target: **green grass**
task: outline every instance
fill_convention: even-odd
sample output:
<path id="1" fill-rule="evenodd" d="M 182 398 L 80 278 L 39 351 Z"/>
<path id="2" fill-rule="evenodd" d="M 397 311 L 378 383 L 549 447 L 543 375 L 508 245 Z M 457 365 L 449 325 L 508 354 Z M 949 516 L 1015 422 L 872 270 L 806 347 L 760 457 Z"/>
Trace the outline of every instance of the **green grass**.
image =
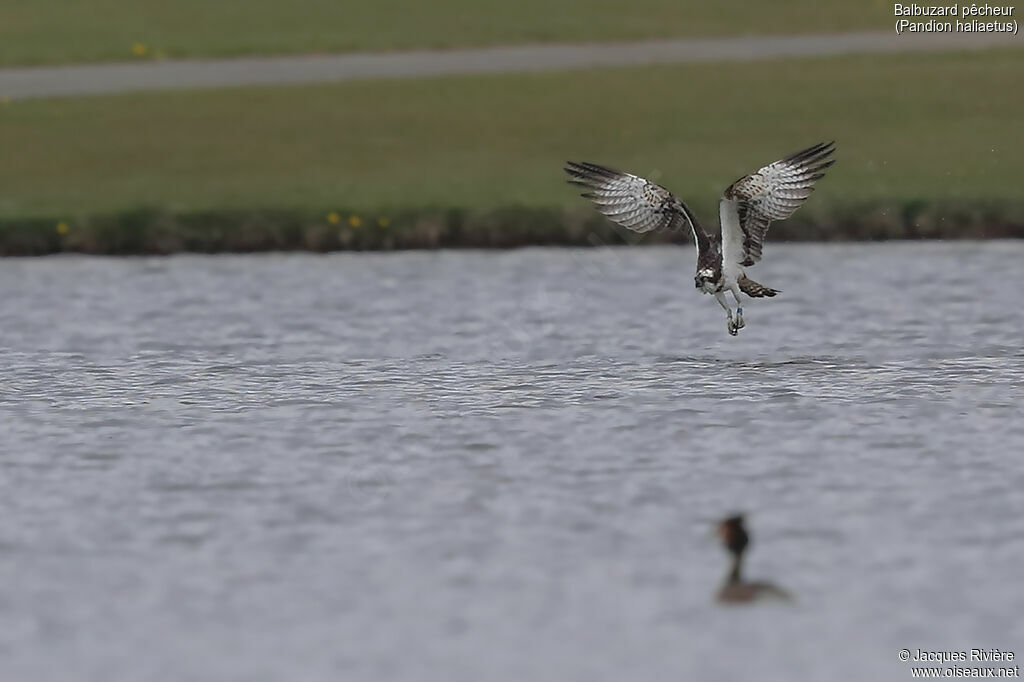
<path id="1" fill-rule="evenodd" d="M 156 54 L 172 57 L 221 56 L 488 45 L 531 42 L 627 40 L 666 37 L 807 32 L 889 28 L 893 20 L 891 3 L 797 0 L 751 3 L 740 0 L 695 1 L 691 0 L 543 0 L 377 0 L 368 3 L 340 0 L 161 0 L 5 0 L 0 5 L 0 65 L 52 63 L 133 59 L 132 44 L 145 44 L 148 58 Z"/>
<path id="2" fill-rule="evenodd" d="M 711 220 L 719 193 L 732 179 L 817 140 L 838 139 L 838 162 L 806 211 L 866 202 L 1019 202 L 1024 171 L 1024 141 L 1019 133 L 1024 92 L 1009 85 L 1022 81 L 1024 66 L 1019 50 L 984 53 L 884 56 L 756 63 L 608 69 L 574 73 L 354 83 L 340 85 L 145 94 L 78 99 L 16 101 L 0 106 L 0 218 L 82 216 L 151 207 L 175 211 L 264 208 L 377 213 L 424 207 L 483 209 L 505 206 L 545 207 L 578 206 L 582 202 L 563 181 L 561 166 L 566 158 L 603 162 L 661 180 Z"/>

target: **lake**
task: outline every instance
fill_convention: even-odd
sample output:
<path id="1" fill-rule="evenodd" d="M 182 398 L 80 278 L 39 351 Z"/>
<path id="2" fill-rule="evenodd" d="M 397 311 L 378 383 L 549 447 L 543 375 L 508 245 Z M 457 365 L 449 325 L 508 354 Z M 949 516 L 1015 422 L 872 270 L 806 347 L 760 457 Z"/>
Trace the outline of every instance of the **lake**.
<path id="1" fill-rule="evenodd" d="M 1024 242 L 771 244 L 751 277 L 784 293 L 745 307 L 746 328 L 732 339 L 718 304 L 693 288 L 693 249 L 672 247 L 142 258 L 56 257 L 0 261 L 0 465 L 0 662 L 5 680 L 448 680 L 734 680 L 912 679 L 898 650 L 997 648 L 1023 656 L 1024 474 Z M 727 568 L 713 531 L 716 518 L 746 510 L 753 540 L 746 573 L 776 582 L 797 596 L 794 604 L 723 608 L 711 600 Z"/>

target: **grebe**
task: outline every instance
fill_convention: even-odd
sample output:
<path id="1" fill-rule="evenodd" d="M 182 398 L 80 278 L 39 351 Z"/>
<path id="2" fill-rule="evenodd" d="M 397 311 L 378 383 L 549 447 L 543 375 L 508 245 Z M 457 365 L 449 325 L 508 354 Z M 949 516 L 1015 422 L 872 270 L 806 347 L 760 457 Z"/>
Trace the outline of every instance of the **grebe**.
<path id="1" fill-rule="evenodd" d="M 743 553 L 750 544 L 749 536 L 744 524 L 744 515 L 735 515 L 722 520 L 716 528 L 725 548 L 732 556 L 731 568 L 722 587 L 717 591 L 716 600 L 725 603 L 744 603 L 767 598 L 772 598 L 790 601 L 791 597 L 786 591 L 770 583 L 744 581 L 742 577 L 742 563 Z"/>

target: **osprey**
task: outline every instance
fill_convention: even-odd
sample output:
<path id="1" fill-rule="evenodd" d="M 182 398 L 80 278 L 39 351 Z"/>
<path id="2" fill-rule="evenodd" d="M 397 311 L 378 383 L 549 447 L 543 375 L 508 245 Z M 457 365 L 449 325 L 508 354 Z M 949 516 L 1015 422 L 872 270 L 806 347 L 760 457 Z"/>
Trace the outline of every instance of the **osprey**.
<path id="1" fill-rule="evenodd" d="M 727 330 L 734 337 L 744 325 L 740 292 L 750 297 L 774 297 L 779 291 L 762 285 L 747 277 L 744 269 L 761 260 L 763 244 L 771 221 L 787 219 L 810 196 L 815 184 L 833 163 L 834 142 L 818 144 L 790 155 L 737 180 L 726 189 L 720 200 L 720 233 L 708 234 L 687 206 L 667 189 L 640 177 L 593 163 L 569 162 L 565 168 L 571 183 L 588 189 L 582 196 L 591 200 L 599 211 L 617 224 L 639 233 L 689 228 L 693 234 L 697 249 L 695 287 L 707 294 L 713 294 L 727 314 Z M 736 302 L 736 317 L 725 295 L 731 293 Z"/>

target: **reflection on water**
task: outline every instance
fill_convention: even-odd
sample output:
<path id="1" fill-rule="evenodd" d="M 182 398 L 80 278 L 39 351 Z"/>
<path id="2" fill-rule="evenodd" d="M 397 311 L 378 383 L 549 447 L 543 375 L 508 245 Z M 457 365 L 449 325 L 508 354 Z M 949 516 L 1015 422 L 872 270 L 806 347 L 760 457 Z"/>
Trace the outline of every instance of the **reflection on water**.
<path id="1" fill-rule="evenodd" d="M 911 675 L 899 649 L 994 647 L 1012 650 L 1024 637 L 1018 567 L 1024 562 L 1024 417 L 1024 313 L 1012 294 L 1024 289 L 1024 244 L 771 245 L 756 278 L 784 294 L 746 308 L 747 328 L 731 339 L 717 303 L 692 291 L 692 251 L 672 248 L 110 259 L 64 257 L 2 262 L 0 425 L 0 638 L 6 679 L 58 680 L 617 679 L 771 680 L 898 679 Z M 793 607 L 722 611 L 711 600 L 727 566 L 713 533 L 716 518 L 745 509 L 757 531 L 748 573 L 778 580 L 797 596 Z"/>

